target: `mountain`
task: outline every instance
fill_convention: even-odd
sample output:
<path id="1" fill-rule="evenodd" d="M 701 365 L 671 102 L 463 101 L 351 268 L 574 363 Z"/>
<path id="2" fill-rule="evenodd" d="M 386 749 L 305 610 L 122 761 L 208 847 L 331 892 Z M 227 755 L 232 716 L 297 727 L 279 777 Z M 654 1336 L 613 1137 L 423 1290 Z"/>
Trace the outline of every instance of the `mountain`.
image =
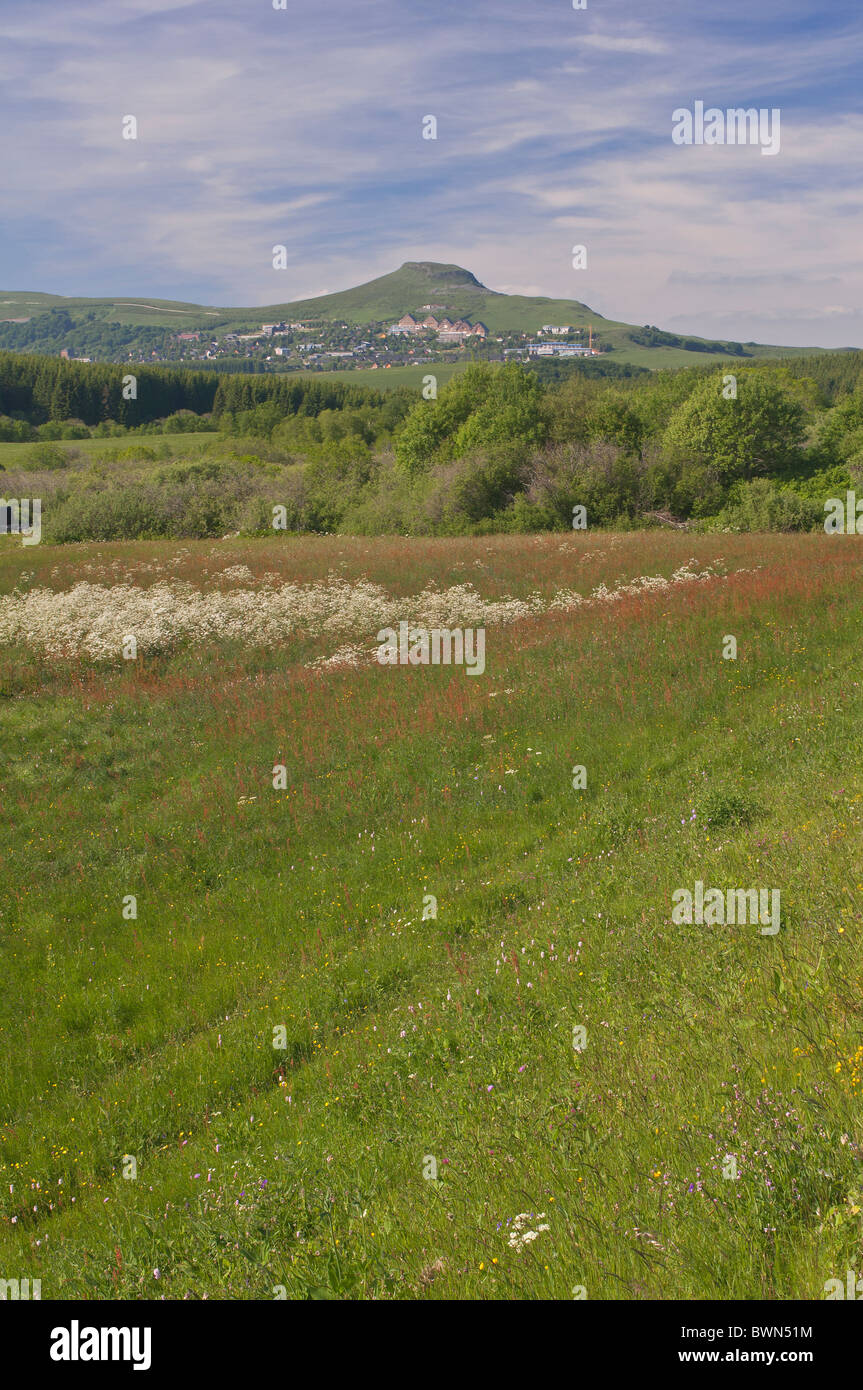
<path id="1" fill-rule="evenodd" d="M 148 298 L 68 298 L 35 292 L 0 292 L 0 349 L 58 351 L 70 340 L 94 358 L 128 358 L 129 352 L 155 353 L 167 335 L 183 331 L 203 331 L 216 337 L 230 331 L 252 331 L 265 322 L 299 320 L 349 324 L 356 327 L 391 323 L 408 312 L 419 314 L 427 304 L 438 306 L 436 314 L 483 322 L 491 335 L 503 333 L 534 333 L 545 323 L 568 324 L 586 330 L 592 325 L 604 349 L 612 349 L 614 361 L 659 367 L 689 364 L 729 355 L 762 356 L 798 356 L 823 349 L 735 343 L 671 334 L 605 318 L 580 301 L 504 294 L 485 287 L 470 271 L 453 264 L 424 261 L 404 263 L 398 270 L 346 290 L 306 299 L 255 307 L 227 308 Z"/>
<path id="2" fill-rule="evenodd" d="M 506 304 L 508 297 L 489 290 L 470 272 L 458 266 L 428 262 L 406 262 L 396 271 L 345 291 L 279 306 L 280 310 L 294 318 L 316 317 L 360 324 L 399 319 L 405 312 L 417 312 L 426 304 L 438 304 L 447 309 L 452 317 L 480 317 L 480 310 L 493 300 Z M 507 326 L 501 321 L 495 328 Z"/>

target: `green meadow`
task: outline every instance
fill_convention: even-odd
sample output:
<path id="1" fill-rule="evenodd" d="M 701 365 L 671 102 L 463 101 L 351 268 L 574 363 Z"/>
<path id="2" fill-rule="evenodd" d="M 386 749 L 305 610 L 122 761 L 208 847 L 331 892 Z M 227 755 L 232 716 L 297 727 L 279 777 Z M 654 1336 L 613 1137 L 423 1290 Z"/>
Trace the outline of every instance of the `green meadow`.
<path id="1" fill-rule="evenodd" d="M 40 588 L 61 595 L 82 579 L 97 586 L 94 623 L 117 585 L 149 587 L 167 575 L 201 593 L 238 574 L 259 598 L 268 583 L 373 582 L 398 598 L 470 583 L 486 601 L 540 595 L 544 609 L 487 631 L 485 673 L 445 666 L 317 666 L 341 638 L 319 630 L 260 645 L 192 637 L 108 661 L 40 647 L 37 632 L 0 650 L 3 745 L 0 1046 L 0 1264 L 7 1276 L 41 1278 L 43 1299 L 814 1299 L 860 1260 L 863 1054 L 861 539 L 819 534 L 691 534 L 647 532 L 410 539 L 324 536 L 114 542 L 23 548 L 14 536 L 0 543 L 0 608 Z M 781 892 L 781 928 L 672 922 L 672 894 L 703 885 Z M 582 606 L 552 609 L 553 596 L 575 589 L 593 598 Z M 672 580 L 691 559 L 705 576 L 694 583 Z"/>
<path id="2" fill-rule="evenodd" d="M 338 369 L 324 374 L 327 378 L 331 376 L 348 383 L 378 390 L 390 390 L 400 387 L 414 388 L 419 394 L 422 390 L 424 378 L 430 374 L 434 376 L 438 384 L 442 386 L 454 376 L 460 374 L 471 363 L 467 357 L 461 360 L 449 362 L 431 361 L 422 364 L 379 368 L 360 368 Z"/>
<path id="3" fill-rule="evenodd" d="M 57 448 L 66 461 L 64 466 L 94 462 L 127 462 L 126 455 L 133 459 L 136 454 L 146 459 L 148 451 L 166 459 L 191 456 L 211 449 L 215 434 L 203 431 L 199 433 L 173 434 L 169 433 L 147 436 L 94 437 L 59 441 Z M 34 443 L 0 442 L 0 467 L 9 472 L 28 474 L 38 471 L 38 466 L 34 458 Z"/>

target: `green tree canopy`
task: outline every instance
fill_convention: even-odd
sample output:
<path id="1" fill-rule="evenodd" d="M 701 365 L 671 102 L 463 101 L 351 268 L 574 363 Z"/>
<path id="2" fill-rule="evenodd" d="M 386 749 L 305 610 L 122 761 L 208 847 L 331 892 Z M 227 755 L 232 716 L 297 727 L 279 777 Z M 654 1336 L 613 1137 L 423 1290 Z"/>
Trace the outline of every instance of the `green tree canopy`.
<path id="1" fill-rule="evenodd" d="M 806 414 L 799 383 L 787 381 L 780 372 L 751 370 L 735 373 L 736 395 L 728 373 L 712 375 L 697 385 L 690 396 L 672 415 L 663 442 L 670 455 L 711 468 L 724 480 L 745 479 L 780 471 L 794 460 L 804 438 Z"/>
<path id="2" fill-rule="evenodd" d="M 542 390 L 535 376 L 514 363 L 501 366 L 476 362 L 445 385 L 436 400 L 420 400 L 406 420 L 397 443 L 396 456 L 399 466 L 410 475 L 424 472 L 433 464 L 459 459 L 475 449 L 520 446 L 526 449 L 543 443 L 547 429 L 543 408 Z"/>

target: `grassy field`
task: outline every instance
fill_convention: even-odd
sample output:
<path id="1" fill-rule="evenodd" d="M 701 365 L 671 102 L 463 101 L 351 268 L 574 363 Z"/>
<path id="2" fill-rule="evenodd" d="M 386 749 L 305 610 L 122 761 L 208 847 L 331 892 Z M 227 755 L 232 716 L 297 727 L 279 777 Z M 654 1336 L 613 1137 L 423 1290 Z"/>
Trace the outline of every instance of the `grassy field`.
<path id="1" fill-rule="evenodd" d="M 608 339 L 615 344 L 615 349 L 605 360 L 645 367 L 654 370 L 719 365 L 725 365 L 730 372 L 735 366 L 763 364 L 765 359 L 779 360 L 801 356 L 819 349 L 769 347 L 761 346 L 747 350 L 749 355 L 744 358 L 721 353 L 699 352 L 673 347 L 648 348 L 631 342 L 626 333 L 609 334 Z"/>
<path id="2" fill-rule="evenodd" d="M 466 357 L 460 361 L 450 362 L 431 362 L 416 366 L 398 366 L 394 367 L 341 369 L 326 373 L 327 378 L 331 375 L 359 386 L 371 387 L 378 390 L 394 389 L 403 386 L 410 386 L 421 392 L 424 377 L 430 373 L 436 377 L 438 386 L 442 386 L 454 376 L 464 370 L 472 359 Z M 320 374 L 302 373 L 305 379 L 320 379 Z"/>
<path id="3" fill-rule="evenodd" d="M 603 344 L 614 349 L 598 360 L 614 364 L 639 366 L 653 370 L 726 365 L 730 372 L 735 366 L 764 364 L 767 360 L 781 360 L 805 355 L 818 349 L 759 346 L 748 350 L 749 356 L 742 358 L 720 353 L 698 352 L 672 347 L 647 347 L 631 342 L 625 329 L 603 327 Z M 406 385 L 421 389 L 423 376 L 432 372 L 441 385 L 468 366 L 471 359 L 467 356 L 456 362 L 431 362 L 416 366 L 381 368 L 353 368 L 339 369 L 327 374 L 360 385 L 383 389 Z M 535 362 L 529 359 L 526 364 L 529 369 Z"/>
<path id="4" fill-rule="evenodd" d="M 213 432 L 196 432 L 150 435 L 129 435 L 112 438 L 92 438 L 56 441 L 56 447 L 65 454 L 78 455 L 85 460 L 112 459 L 119 454 L 138 448 L 169 453 L 171 457 L 186 457 L 207 450 L 207 445 L 222 437 Z M 36 443 L 0 442 L 0 466 L 4 470 L 33 471 L 31 460 Z"/>
<path id="5" fill-rule="evenodd" d="M 42 1278 L 42 1298 L 563 1298 L 822 1298 L 825 1281 L 860 1265 L 863 1050 L 860 834 L 863 803 L 860 660 L 863 541 L 854 537 L 648 533 L 409 541 L 323 537 L 31 547 L 0 537 L 0 691 L 4 737 L 0 927 L 5 983 L 0 1011 L 0 1247 L 6 1276 Z M 383 614 L 414 618 L 435 606 L 486 625 L 486 670 L 379 665 L 369 658 Z M 672 923 L 672 893 L 709 886 L 781 890 L 781 929 Z M 132 612 L 140 642 L 136 661 L 118 655 Z M 737 638 L 737 659 L 722 659 L 727 636 Z"/>
<path id="6" fill-rule="evenodd" d="M 439 387 L 470 364 L 471 359 L 467 357 L 452 363 L 431 362 L 418 366 L 340 369 L 328 374 L 357 385 L 368 386 L 378 389 L 392 389 L 398 386 L 411 386 L 421 390 L 423 377 L 428 374 L 436 375 Z M 602 359 L 609 362 L 647 367 L 652 370 L 667 368 L 702 366 L 726 363 L 740 363 L 743 359 L 733 358 L 720 354 L 696 353 L 674 348 L 648 348 L 629 343 Z M 528 369 L 534 364 L 528 360 Z"/>

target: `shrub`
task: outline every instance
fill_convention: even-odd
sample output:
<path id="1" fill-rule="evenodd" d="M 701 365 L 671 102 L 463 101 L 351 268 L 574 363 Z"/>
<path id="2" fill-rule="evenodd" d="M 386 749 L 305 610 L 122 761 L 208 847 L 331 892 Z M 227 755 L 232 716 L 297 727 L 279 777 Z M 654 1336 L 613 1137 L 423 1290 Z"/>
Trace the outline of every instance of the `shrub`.
<path id="1" fill-rule="evenodd" d="M 38 431 L 26 421 L 15 419 L 8 416 L 0 415 L 0 442 L 30 442 L 39 438 Z"/>
<path id="2" fill-rule="evenodd" d="M 76 456 L 75 451 L 60 449 L 56 443 L 45 441 L 39 443 L 29 450 L 27 456 L 28 464 L 35 468 L 50 470 L 66 468 Z"/>
<path id="3" fill-rule="evenodd" d="M 823 524 L 824 515 L 823 502 L 804 497 L 791 488 L 779 488 L 767 479 L 759 479 L 738 486 L 732 499 L 715 519 L 717 529 L 745 532 L 768 531 L 780 531 L 784 532 L 814 530 Z"/>
<path id="4" fill-rule="evenodd" d="M 646 500 L 643 491 L 644 470 L 639 461 L 632 459 L 622 447 L 606 440 L 595 440 L 590 443 L 554 446 L 532 460 L 526 493 L 527 501 L 549 514 L 565 529 L 571 527 L 574 506 L 579 505 L 586 507 L 589 525 L 607 525 L 619 520 L 633 520 Z"/>
<path id="5" fill-rule="evenodd" d="M 423 502 L 422 512 L 435 527 L 449 533 L 462 533 L 506 507 L 523 488 L 526 471 L 520 461 L 518 448 L 497 450 L 492 453 L 482 451 L 434 469 Z"/>
<path id="6" fill-rule="evenodd" d="M 411 477 L 425 472 L 436 463 L 452 462 L 479 448 L 520 446 L 525 451 L 542 443 L 546 436 L 548 425 L 543 406 L 542 390 L 535 376 L 515 364 L 500 366 L 473 362 L 466 370 L 449 381 L 434 401 L 419 400 L 408 417 L 398 437 L 396 455 L 398 465 Z"/>
<path id="7" fill-rule="evenodd" d="M 744 793 L 722 789 L 715 789 L 707 793 L 699 808 L 701 822 L 720 828 L 750 825 L 759 813 L 759 808 L 752 798 Z"/>
<path id="8" fill-rule="evenodd" d="M 151 462 L 156 460 L 157 455 L 155 449 L 139 444 L 135 444 L 113 453 L 113 459 L 117 462 Z"/>

